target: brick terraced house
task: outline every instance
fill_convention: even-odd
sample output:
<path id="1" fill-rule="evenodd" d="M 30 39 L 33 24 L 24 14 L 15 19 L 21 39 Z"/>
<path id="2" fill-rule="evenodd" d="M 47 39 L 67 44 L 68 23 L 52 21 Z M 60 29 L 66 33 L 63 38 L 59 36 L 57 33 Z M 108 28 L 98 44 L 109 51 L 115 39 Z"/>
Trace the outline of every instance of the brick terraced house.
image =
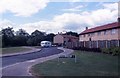
<path id="1" fill-rule="evenodd" d="M 79 44 L 79 38 L 71 35 L 69 35 L 57 34 L 54 38 L 54 44 L 56 44 L 60 46 L 67 47 L 65 48 L 70 48 L 77 47 Z"/>
<path id="2" fill-rule="evenodd" d="M 120 48 L 120 18 L 118 18 L 118 22 L 116 22 L 108 24 L 101 26 L 100 26 L 93 28 L 90 29 L 86 28 L 86 30 L 80 33 L 79 38 L 79 42 L 80 46 L 79 44 L 80 47 L 95 48 L 107 48 L 119 46 Z"/>

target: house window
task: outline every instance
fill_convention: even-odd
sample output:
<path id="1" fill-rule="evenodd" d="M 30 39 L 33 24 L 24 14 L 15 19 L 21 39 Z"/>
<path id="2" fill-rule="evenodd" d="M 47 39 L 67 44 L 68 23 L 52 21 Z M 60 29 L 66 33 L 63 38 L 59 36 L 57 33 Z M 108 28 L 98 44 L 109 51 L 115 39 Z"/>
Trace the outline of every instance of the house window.
<path id="1" fill-rule="evenodd" d="M 109 33 L 110 30 L 105 30 L 104 35 L 110 34 Z"/>
<path id="2" fill-rule="evenodd" d="M 98 35 L 101 35 L 101 32 L 98 32 Z"/>
<path id="3" fill-rule="evenodd" d="M 94 36 L 95 33 L 91 33 L 91 36 Z"/>
<path id="4" fill-rule="evenodd" d="M 90 34 L 87 35 L 90 36 Z"/>
<path id="5" fill-rule="evenodd" d="M 85 37 L 85 34 L 82 36 Z"/>
<path id="6" fill-rule="evenodd" d="M 108 34 L 107 33 L 106 29 L 104 32 L 104 35 Z"/>
<path id="7" fill-rule="evenodd" d="M 68 39 L 68 42 L 72 42 L 72 39 Z"/>
<path id="8" fill-rule="evenodd" d="M 66 41 L 64 41 L 63 45 L 66 46 Z"/>
<path id="9" fill-rule="evenodd" d="M 111 34 L 115 34 L 117 32 L 116 29 L 112 29 L 111 32 Z"/>
<path id="10" fill-rule="evenodd" d="M 91 41 L 91 38 L 89 38 L 89 41 Z"/>

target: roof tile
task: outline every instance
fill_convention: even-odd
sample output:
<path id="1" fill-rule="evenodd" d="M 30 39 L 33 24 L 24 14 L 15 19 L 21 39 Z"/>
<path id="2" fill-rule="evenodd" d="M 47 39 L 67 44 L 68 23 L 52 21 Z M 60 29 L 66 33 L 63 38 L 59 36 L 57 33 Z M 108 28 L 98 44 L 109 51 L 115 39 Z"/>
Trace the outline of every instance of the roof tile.
<path id="1" fill-rule="evenodd" d="M 101 26 L 99 26 L 94 28 L 88 29 L 84 31 L 81 33 L 80 34 L 80 35 L 90 33 L 100 31 L 110 29 L 115 28 L 119 28 L 120 27 L 120 23 L 119 22 L 116 22 L 108 24 Z"/>

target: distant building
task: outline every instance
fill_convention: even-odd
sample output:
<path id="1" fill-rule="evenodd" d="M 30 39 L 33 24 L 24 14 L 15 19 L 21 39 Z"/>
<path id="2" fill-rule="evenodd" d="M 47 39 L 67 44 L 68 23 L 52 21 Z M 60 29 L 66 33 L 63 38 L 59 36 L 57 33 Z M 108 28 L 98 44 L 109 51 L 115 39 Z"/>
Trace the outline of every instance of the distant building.
<path id="1" fill-rule="evenodd" d="M 57 34 L 54 38 L 54 44 L 58 44 L 56 45 L 61 46 L 68 48 L 70 48 L 77 47 L 79 42 L 79 38 L 71 35 L 69 35 Z"/>
<path id="2" fill-rule="evenodd" d="M 118 18 L 118 22 L 116 22 L 112 23 L 97 27 L 89 29 L 88 28 L 84 31 L 81 33 L 80 32 L 79 38 L 79 42 L 81 47 L 96 48 L 106 48 L 120 46 L 120 18 Z"/>

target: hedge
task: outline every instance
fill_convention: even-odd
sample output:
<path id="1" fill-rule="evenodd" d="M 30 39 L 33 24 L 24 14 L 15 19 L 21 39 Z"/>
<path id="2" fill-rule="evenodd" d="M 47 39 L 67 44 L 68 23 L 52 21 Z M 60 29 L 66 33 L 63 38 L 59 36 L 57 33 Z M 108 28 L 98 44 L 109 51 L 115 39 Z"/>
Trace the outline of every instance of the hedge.
<path id="1" fill-rule="evenodd" d="M 103 48 L 100 50 L 104 53 L 115 55 L 120 55 L 120 47 L 112 47 L 110 48 Z"/>
<path id="2" fill-rule="evenodd" d="M 92 48 L 80 47 L 75 47 L 71 49 L 76 50 L 86 51 L 95 52 L 100 52 L 108 54 L 116 55 L 120 55 L 120 47 L 116 47 L 106 48 L 100 48 L 102 49 L 98 48 Z"/>

